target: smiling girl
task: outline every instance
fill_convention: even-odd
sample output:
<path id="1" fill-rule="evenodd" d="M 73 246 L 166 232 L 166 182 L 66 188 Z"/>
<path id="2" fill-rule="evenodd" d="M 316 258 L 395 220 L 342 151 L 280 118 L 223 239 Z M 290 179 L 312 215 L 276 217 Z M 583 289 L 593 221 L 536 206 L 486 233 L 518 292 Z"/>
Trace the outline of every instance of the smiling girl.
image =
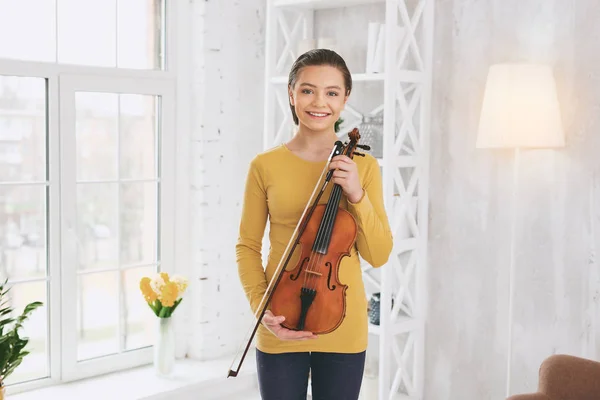
<path id="1" fill-rule="evenodd" d="M 334 127 L 352 91 L 352 78 L 344 61 L 334 50 L 316 49 L 303 54 L 294 63 L 289 74 L 288 89 L 290 108 L 297 131 L 291 140 L 259 154 L 251 161 L 247 178 L 236 252 L 239 277 L 252 311 L 256 311 L 290 239 L 307 204 L 337 139 Z M 348 286 L 346 293 L 346 313 L 342 324 L 333 332 L 318 336 L 310 332 L 289 330 L 280 325 L 285 318 L 267 311 L 257 333 L 257 364 L 260 392 L 264 400 L 283 399 L 287 400 L 306 399 L 309 373 L 311 377 L 313 399 L 356 400 L 359 395 L 364 367 L 368 335 L 367 301 L 363 283 L 359 255 L 372 266 L 378 267 L 386 263 L 392 249 L 392 236 L 382 197 L 382 183 L 378 161 L 369 154 L 353 159 L 343 155 L 334 157 L 327 168 L 334 170 L 331 182 L 341 185 L 344 195 L 339 205 L 354 215 L 358 228 L 356 241 L 349 257 L 342 258 L 339 268 L 339 280 Z M 270 248 L 266 268 L 262 266 L 261 247 L 267 220 L 270 224 Z M 321 199 L 321 204 L 327 201 L 332 185 L 330 184 Z M 296 265 L 294 256 L 288 265 Z"/>

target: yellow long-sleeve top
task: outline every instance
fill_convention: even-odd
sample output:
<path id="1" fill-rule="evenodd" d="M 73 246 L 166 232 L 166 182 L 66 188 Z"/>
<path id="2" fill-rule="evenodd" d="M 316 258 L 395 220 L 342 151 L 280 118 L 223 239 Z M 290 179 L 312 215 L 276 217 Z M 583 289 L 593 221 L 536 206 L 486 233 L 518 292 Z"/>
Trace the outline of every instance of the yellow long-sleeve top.
<path id="1" fill-rule="evenodd" d="M 282 144 L 258 155 L 251 161 L 247 177 L 236 254 L 240 280 L 253 312 L 257 309 L 290 240 L 327 161 L 315 162 L 305 160 L 295 154 Z M 372 266 L 378 267 L 386 263 L 392 248 L 392 236 L 383 201 L 381 174 L 377 160 L 368 154 L 364 157 L 354 156 L 364 194 L 356 204 L 349 203 L 343 195 L 339 205 L 350 212 L 355 218 L 358 228 L 356 240 L 349 257 L 343 257 L 339 267 L 339 281 L 349 286 L 346 292 L 346 315 L 341 325 L 331 333 L 320 335 L 317 339 L 298 341 L 282 341 L 261 325 L 256 333 L 257 348 L 263 352 L 274 353 L 308 351 L 350 353 L 361 352 L 367 348 L 368 328 L 367 301 L 358 254 Z M 266 269 L 262 266 L 261 247 L 267 221 L 271 222 L 269 228 L 270 251 L 268 255 Z M 321 205 L 327 202 L 333 184 L 329 183 L 320 200 Z M 286 268 L 291 269 L 295 266 L 299 255 L 298 247 Z"/>

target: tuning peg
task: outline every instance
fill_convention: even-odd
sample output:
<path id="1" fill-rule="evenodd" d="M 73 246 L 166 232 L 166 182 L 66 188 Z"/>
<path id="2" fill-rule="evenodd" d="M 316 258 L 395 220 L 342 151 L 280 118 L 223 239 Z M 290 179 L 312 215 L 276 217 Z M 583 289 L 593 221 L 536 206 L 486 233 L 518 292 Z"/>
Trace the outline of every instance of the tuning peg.
<path id="1" fill-rule="evenodd" d="M 357 147 L 362 149 L 365 150 L 369 151 L 371 149 L 370 146 L 366 145 L 357 145 Z"/>
<path id="2" fill-rule="evenodd" d="M 357 156 L 359 156 L 364 157 L 365 155 L 365 154 L 357 152 L 352 153 Z"/>

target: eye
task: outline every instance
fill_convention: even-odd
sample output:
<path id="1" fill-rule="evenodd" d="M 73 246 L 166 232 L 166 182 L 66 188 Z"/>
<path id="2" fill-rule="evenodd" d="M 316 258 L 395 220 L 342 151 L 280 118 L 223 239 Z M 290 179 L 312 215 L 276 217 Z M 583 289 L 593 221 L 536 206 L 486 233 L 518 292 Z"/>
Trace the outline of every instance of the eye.
<path id="1" fill-rule="evenodd" d="M 304 94 L 308 94 L 312 93 L 312 90 L 308 89 L 303 89 L 302 92 Z"/>
<path id="2" fill-rule="evenodd" d="M 336 93 L 338 92 L 332 91 L 327 93 L 331 96 L 337 96 L 340 94 Z"/>

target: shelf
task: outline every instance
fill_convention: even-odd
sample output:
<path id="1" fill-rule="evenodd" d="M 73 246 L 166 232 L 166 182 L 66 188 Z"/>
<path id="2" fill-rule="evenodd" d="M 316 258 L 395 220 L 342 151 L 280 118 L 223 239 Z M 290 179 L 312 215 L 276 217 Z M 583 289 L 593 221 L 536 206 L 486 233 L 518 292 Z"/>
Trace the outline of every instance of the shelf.
<path id="1" fill-rule="evenodd" d="M 355 74 L 351 74 L 353 82 L 364 81 L 381 81 L 385 80 L 385 74 L 383 73 L 359 73 Z"/>
<path id="2" fill-rule="evenodd" d="M 418 157 L 416 156 L 402 155 L 404 156 L 396 156 L 395 159 L 395 164 L 397 168 L 412 168 L 417 166 L 418 161 Z M 385 162 L 383 158 L 377 158 L 378 163 L 380 167 L 384 167 Z"/>
<path id="3" fill-rule="evenodd" d="M 368 74 L 364 73 L 360 73 L 356 74 L 352 74 L 352 78 L 353 82 L 368 81 L 385 81 L 385 74 L 380 74 L 372 73 Z M 288 80 L 288 76 L 277 76 L 271 78 L 271 82 L 275 84 L 287 84 Z"/>
<path id="4" fill-rule="evenodd" d="M 325 9 L 338 8 L 362 5 L 369 5 L 385 3 L 385 0 L 275 0 L 272 4 L 276 7 L 292 7 L 314 9 Z"/>
<path id="5" fill-rule="evenodd" d="M 415 318 L 405 317 L 399 317 L 395 323 L 391 331 L 393 336 L 401 333 L 408 332 L 415 330 L 420 329 L 422 324 L 419 320 Z M 381 325 L 374 325 L 370 323 L 368 325 L 368 333 L 375 335 L 381 335 Z"/>
<path id="6" fill-rule="evenodd" d="M 422 81 L 423 73 L 419 71 L 403 70 L 399 70 L 398 73 L 398 80 L 401 82 L 406 82 L 417 83 Z M 386 77 L 386 73 L 353 73 L 352 78 L 353 82 L 384 81 Z M 276 76 L 271 78 L 271 83 L 276 84 L 284 84 L 288 82 L 288 76 Z"/>

